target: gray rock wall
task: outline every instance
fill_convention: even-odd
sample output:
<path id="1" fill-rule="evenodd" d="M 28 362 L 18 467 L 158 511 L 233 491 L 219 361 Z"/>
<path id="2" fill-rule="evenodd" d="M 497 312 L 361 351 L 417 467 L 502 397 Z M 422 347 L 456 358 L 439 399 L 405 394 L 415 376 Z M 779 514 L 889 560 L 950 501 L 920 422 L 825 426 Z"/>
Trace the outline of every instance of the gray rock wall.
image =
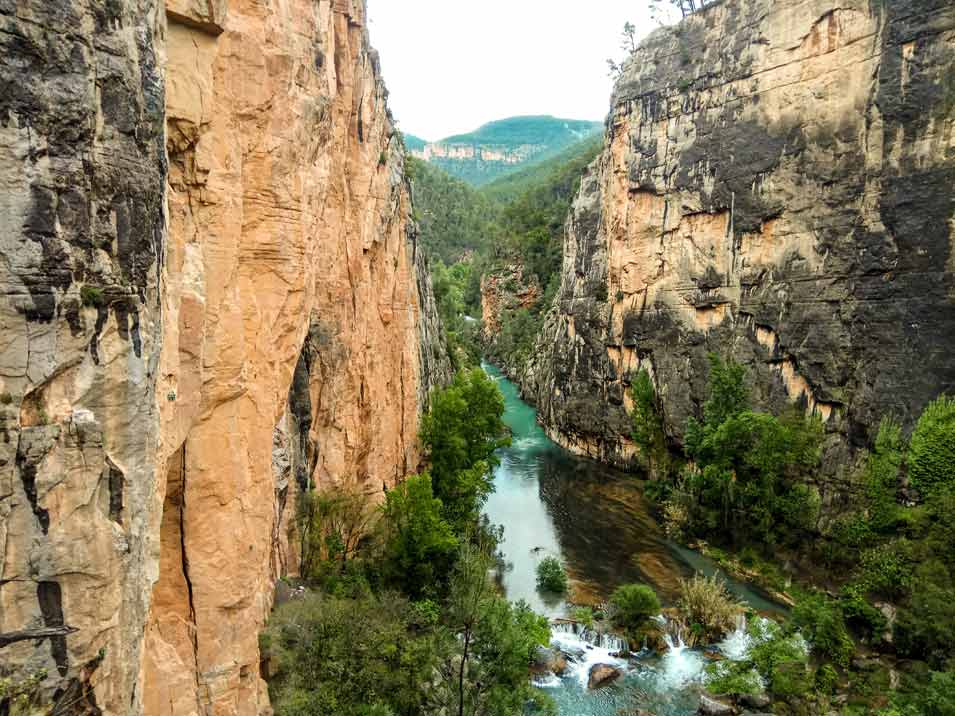
<path id="1" fill-rule="evenodd" d="M 551 434 L 573 449 L 612 463 L 629 464 L 633 458 L 626 395 L 629 374 L 643 366 L 653 374 L 663 401 L 668 432 L 678 443 L 687 417 L 697 413 L 705 396 L 708 351 L 716 351 L 746 364 L 758 406 L 779 410 L 794 402 L 821 414 L 827 425 L 830 472 L 871 441 L 882 415 L 894 415 L 910 426 L 928 401 L 955 386 L 955 7 L 947 0 L 808 0 L 726 0 L 674 27 L 655 31 L 628 61 L 616 87 L 607 126 L 605 150 L 582 183 L 565 243 L 562 287 L 523 383 Z"/>

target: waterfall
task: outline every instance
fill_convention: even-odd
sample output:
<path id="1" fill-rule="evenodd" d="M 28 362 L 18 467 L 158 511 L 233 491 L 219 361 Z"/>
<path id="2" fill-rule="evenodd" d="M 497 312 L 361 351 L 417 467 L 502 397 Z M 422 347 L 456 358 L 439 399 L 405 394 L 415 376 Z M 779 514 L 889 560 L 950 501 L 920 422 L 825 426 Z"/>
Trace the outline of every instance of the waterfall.
<path id="1" fill-rule="evenodd" d="M 734 631 L 727 635 L 724 640 L 717 645 L 720 652 L 729 659 L 735 661 L 741 660 L 745 658 L 753 644 L 753 640 L 748 631 L 747 626 L 747 620 L 745 614 L 741 614 L 737 617 Z"/>
<path id="2" fill-rule="evenodd" d="M 568 661 L 565 675 L 577 680 L 581 688 L 586 689 L 591 668 L 597 664 L 607 664 L 623 671 L 628 668 L 629 645 L 626 640 L 618 636 L 589 629 L 580 623 L 560 621 L 552 624 L 552 646 L 560 650 Z"/>

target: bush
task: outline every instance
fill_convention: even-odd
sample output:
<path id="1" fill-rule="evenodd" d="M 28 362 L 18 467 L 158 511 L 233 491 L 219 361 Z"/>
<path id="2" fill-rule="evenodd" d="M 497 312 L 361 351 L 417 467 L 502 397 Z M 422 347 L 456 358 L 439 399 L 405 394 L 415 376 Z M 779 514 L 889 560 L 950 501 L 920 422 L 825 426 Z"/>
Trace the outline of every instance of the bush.
<path id="1" fill-rule="evenodd" d="M 815 680 L 815 688 L 817 692 L 827 695 L 834 693 L 838 680 L 838 674 L 834 668 L 829 664 L 824 664 L 816 671 Z"/>
<path id="2" fill-rule="evenodd" d="M 562 594 L 566 592 L 567 588 L 567 577 L 564 569 L 559 560 L 554 557 L 545 557 L 538 565 L 536 570 L 537 580 L 537 587 L 541 590 L 558 594 Z"/>
<path id="3" fill-rule="evenodd" d="M 843 614 L 838 604 L 817 593 L 812 593 L 801 598 L 793 609 L 791 617 L 794 625 L 800 629 L 811 645 L 813 651 L 822 656 L 843 667 L 847 667 L 854 651 L 854 645 L 845 623 Z"/>
<path id="4" fill-rule="evenodd" d="M 575 607 L 572 611 L 572 618 L 583 626 L 588 629 L 593 629 L 595 621 L 594 613 L 592 608 L 587 606 L 582 606 L 580 607 Z"/>
<path id="5" fill-rule="evenodd" d="M 444 583 L 453 562 L 457 546 L 457 541 L 448 523 L 443 519 L 441 502 L 433 496 L 430 474 L 413 476 L 387 493 L 381 523 L 384 533 L 384 549 L 382 567 L 387 584 L 400 589 L 413 598 L 441 595 L 444 591 Z"/>
<path id="6" fill-rule="evenodd" d="M 729 593 L 724 582 L 715 576 L 708 578 L 699 573 L 689 580 L 681 580 L 679 606 L 692 628 L 696 631 L 710 644 L 718 641 L 735 628 L 738 618 L 743 612 L 743 608 Z"/>
<path id="7" fill-rule="evenodd" d="M 923 496 L 927 496 L 945 487 L 955 485 L 955 399 L 943 395 L 926 407 L 919 419 L 911 438 L 908 456 L 908 475 L 912 484 Z"/>
<path id="8" fill-rule="evenodd" d="M 760 694 L 763 690 L 761 677 L 749 661 L 720 661 L 706 665 L 706 688 L 710 693 L 728 695 Z"/>
<path id="9" fill-rule="evenodd" d="M 614 621 L 620 625 L 629 628 L 635 628 L 644 623 L 647 619 L 660 613 L 661 606 L 658 597 L 651 587 L 641 584 L 626 584 L 615 589 L 610 598 L 610 603 L 614 608 Z"/>
<path id="10" fill-rule="evenodd" d="M 100 307 L 105 305 L 105 297 L 102 288 L 89 285 L 83 285 L 80 290 L 81 303 L 85 306 Z"/>
<path id="11" fill-rule="evenodd" d="M 798 696 L 807 693 L 810 688 L 810 682 L 808 664 L 808 647 L 802 636 L 797 633 L 787 633 L 777 624 L 760 620 L 753 620 L 748 631 L 755 642 L 750 652 L 750 657 L 755 667 L 765 680 L 770 690 L 777 696 Z"/>
<path id="12" fill-rule="evenodd" d="M 502 418 L 505 402 L 496 384 L 480 369 L 458 372 L 451 386 L 434 394 L 431 399 L 430 411 L 422 418 L 421 441 L 429 453 L 434 496 L 441 500 L 444 516 L 457 534 L 465 534 L 474 523 L 487 496 L 493 489 L 489 471 L 496 463 L 495 450 L 508 443 Z"/>

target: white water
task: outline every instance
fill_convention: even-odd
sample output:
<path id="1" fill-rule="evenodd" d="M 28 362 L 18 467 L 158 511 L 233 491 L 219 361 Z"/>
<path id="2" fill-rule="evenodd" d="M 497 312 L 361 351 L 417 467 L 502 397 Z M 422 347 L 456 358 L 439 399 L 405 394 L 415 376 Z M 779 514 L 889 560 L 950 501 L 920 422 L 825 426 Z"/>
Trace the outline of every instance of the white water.
<path id="1" fill-rule="evenodd" d="M 588 630 L 577 623 L 560 623 L 552 625 L 552 646 L 560 650 L 566 656 L 567 666 L 564 676 L 575 680 L 583 690 L 587 688 L 591 668 L 598 664 L 606 664 L 625 672 L 629 666 L 627 657 L 628 649 L 626 641 L 615 636 Z"/>
<path id="2" fill-rule="evenodd" d="M 667 689 L 681 689 L 694 682 L 701 681 L 706 663 L 701 653 L 687 647 L 684 641 L 681 626 L 675 622 L 667 620 L 661 616 L 658 620 L 662 620 L 666 627 L 665 641 L 668 648 L 662 658 L 659 679 L 661 686 Z"/>
<path id="3" fill-rule="evenodd" d="M 738 615 L 735 630 L 726 636 L 717 646 L 721 653 L 729 659 L 733 661 L 738 661 L 744 659 L 748 654 L 750 649 L 753 645 L 753 640 L 747 629 L 747 621 L 745 615 Z"/>

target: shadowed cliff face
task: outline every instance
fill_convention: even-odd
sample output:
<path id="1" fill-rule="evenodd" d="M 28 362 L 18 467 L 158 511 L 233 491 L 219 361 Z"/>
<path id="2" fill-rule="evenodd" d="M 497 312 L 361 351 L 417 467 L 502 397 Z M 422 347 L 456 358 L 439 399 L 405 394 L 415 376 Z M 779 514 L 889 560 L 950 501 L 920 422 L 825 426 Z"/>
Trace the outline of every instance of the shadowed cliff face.
<path id="1" fill-rule="evenodd" d="M 946 0 L 851 1 L 735 0 L 716 5 L 676 27 L 654 32 L 628 62 L 616 88 L 603 152 L 582 183 L 566 239 L 562 287 L 524 382 L 551 434 L 573 450 L 615 463 L 627 463 L 633 456 L 627 412 L 628 374 L 643 367 L 652 373 L 662 396 L 668 431 L 678 441 L 688 416 L 696 413 L 705 395 L 708 350 L 730 355 L 748 367 L 758 404 L 777 410 L 796 401 L 825 419 L 833 458 L 869 442 L 882 415 L 894 414 L 909 425 L 929 399 L 955 386 L 955 286 L 953 282 L 955 224 L 955 6 Z"/>
<path id="2" fill-rule="evenodd" d="M 0 634 L 42 628 L 63 631 L 47 639 L 17 641 L 0 652 L 3 666 L 49 672 L 43 690 L 70 713 L 257 714 L 269 705 L 259 674 L 257 634 L 270 609 L 274 579 L 296 571 L 295 496 L 309 486 L 360 485 L 372 499 L 418 466 L 417 420 L 431 387 L 450 378 L 433 298 L 416 243 L 398 140 L 388 113 L 376 56 L 368 44 L 362 0 L 284 0 L 268 3 L 227 0 L 123 0 L 105 3 L 0 0 L 0 277 L 0 422 Z"/>

